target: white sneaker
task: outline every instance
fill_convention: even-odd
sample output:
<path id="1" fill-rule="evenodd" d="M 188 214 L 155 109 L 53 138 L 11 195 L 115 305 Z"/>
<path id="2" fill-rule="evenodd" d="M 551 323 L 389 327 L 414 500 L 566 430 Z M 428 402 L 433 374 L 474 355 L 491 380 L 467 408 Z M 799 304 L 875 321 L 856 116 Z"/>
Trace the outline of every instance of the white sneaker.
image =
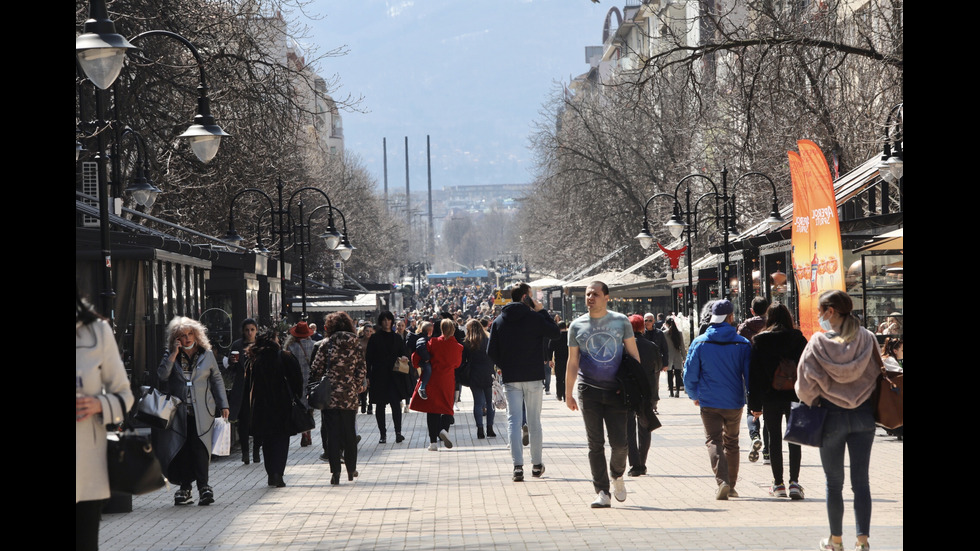
<path id="1" fill-rule="evenodd" d="M 448 432 L 444 430 L 440 430 L 439 437 L 443 442 L 447 449 L 451 449 L 453 447 L 453 443 L 450 439 Z"/>
<path id="2" fill-rule="evenodd" d="M 590 504 L 591 508 L 607 508 L 611 507 L 611 502 L 610 495 L 604 491 L 600 491 L 597 496 L 595 500 Z"/>
<path id="3" fill-rule="evenodd" d="M 438 444 L 436 443 L 430 443 L 428 449 L 430 451 L 438 451 Z"/>
<path id="4" fill-rule="evenodd" d="M 613 496 L 620 502 L 624 502 L 627 498 L 627 492 L 625 486 L 625 482 L 622 476 L 618 478 L 612 478 Z"/>

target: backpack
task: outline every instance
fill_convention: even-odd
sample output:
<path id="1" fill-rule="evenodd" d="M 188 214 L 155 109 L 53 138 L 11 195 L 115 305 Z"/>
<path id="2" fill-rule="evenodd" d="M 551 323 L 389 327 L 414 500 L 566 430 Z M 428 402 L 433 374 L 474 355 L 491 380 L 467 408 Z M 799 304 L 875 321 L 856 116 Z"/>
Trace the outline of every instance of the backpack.
<path id="1" fill-rule="evenodd" d="M 773 389 L 781 391 L 790 390 L 794 390 L 796 379 L 797 381 L 797 364 L 791 360 L 781 357 L 774 373 L 771 385 Z"/>

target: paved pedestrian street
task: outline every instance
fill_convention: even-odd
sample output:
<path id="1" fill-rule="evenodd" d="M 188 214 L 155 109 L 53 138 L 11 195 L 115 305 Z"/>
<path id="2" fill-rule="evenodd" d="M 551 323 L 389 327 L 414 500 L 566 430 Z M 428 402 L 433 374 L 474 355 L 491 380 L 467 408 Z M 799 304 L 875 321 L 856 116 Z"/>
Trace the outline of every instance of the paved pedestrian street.
<path id="1" fill-rule="evenodd" d="M 545 476 L 532 479 L 527 458 L 525 483 L 511 482 L 512 466 L 506 438 L 506 414 L 498 410 L 495 438 L 476 440 L 470 391 L 464 388 L 462 408 L 451 431 L 455 447 L 429 452 L 424 413 L 403 414 L 405 442 L 395 445 L 389 410 L 388 444 L 380 444 L 374 415 L 357 414 L 357 429 L 360 436 L 357 480 L 331 487 L 328 463 L 319 461 L 319 426 L 313 433 L 313 447 L 300 448 L 299 437 L 292 437 L 284 488 L 269 488 L 263 464 L 243 465 L 239 453 L 212 461 L 210 475 L 217 502 L 209 506 L 173 506 L 173 488 L 134 498 L 132 514 L 104 514 L 100 529 L 101 550 L 184 550 L 521 549 L 533 550 L 604 549 L 684 550 L 695 549 L 815 549 L 819 540 L 828 535 L 823 474 L 817 449 L 804 448 L 801 480 L 807 499 L 797 502 L 769 497 L 770 466 L 747 462 L 748 435 L 743 423 L 741 437 L 742 459 L 737 489 L 741 497 L 716 502 L 715 491 L 698 410 L 686 397 L 661 399 L 659 409 L 663 427 L 654 432 L 647 476 L 626 479 L 628 499 L 607 509 L 594 509 L 582 413 L 570 411 L 552 395 L 545 397 L 543 412 Z M 879 430 L 873 448 L 870 473 L 873 504 L 871 543 L 873 550 L 903 549 L 903 443 Z M 849 482 L 845 484 L 844 544 L 851 550 L 855 537 Z"/>

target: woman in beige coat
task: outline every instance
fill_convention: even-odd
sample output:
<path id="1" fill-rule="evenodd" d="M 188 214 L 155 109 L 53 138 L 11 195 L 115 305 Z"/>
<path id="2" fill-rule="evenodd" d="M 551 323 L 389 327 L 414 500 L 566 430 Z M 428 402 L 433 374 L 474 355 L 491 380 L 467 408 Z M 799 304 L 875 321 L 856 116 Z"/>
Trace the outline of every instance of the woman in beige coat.
<path id="1" fill-rule="evenodd" d="M 98 549 L 98 527 L 102 501 L 110 497 L 106 453 L 106 424 L 121 424 L 134 399 L 110 326 L 91 309 L 87 303 L 83 302 L 76 292 L 76 549 Z"/>

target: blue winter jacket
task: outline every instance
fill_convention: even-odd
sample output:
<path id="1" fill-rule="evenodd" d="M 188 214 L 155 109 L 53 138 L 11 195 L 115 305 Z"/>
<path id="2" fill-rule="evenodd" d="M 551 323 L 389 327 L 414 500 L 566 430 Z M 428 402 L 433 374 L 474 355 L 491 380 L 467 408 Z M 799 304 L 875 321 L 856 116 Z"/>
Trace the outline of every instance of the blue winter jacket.
<path id="1" fill-rule="evenodd" d="M 689 348 L 683 373 L 685 391 L 692 400 L 699 400 L 701 407 L 728 409 L 739 409 L 744 406 L 749 377 L 751 350 L 750 342 L 737 334 L 735 327 L 727 323 L 711 324 L 704 334 L 696 338 Z"/>

